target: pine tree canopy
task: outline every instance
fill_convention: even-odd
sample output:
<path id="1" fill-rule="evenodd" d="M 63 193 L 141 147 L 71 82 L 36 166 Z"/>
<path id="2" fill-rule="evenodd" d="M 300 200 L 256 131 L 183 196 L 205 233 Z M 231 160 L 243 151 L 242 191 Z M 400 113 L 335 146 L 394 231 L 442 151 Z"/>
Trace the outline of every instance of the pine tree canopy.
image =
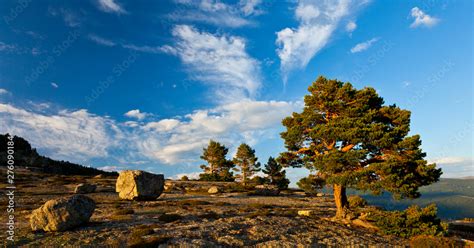
<path id="1" fill-rule="evenodd" d="M 225 158 L 228 152 L 228 148 L 213 140 L 210 140 L 209 145 L 205 148 L 203 148 L 203 153 L 200 158 L 208 162 L 208 165 L 202 165 L 201 168 L 205 170 L 206 173 L 210 174 L 219 173 L 223 170 L 227 170 L 232 167 L 232 163 Z"/>
<path id="2" fill-rule="evenodd" d="M 260 164 L 255 154 L 255 150 L 248 145 L 243 142 L 238 148 L 235 156 L 232 162 L 238 167 L 234 169 L 241 173 L 236 177 L 240 178 L 244 185 L 245 185 L 249 178 L 256 172 L 260 171 Z"/>
<path id="3" fill-rule="evenodd" d="M 409 135 L 410 125 L 410 112 L 393 105 L 384 105 L 384 101 L 373 88 L 368 87 L 358 90 L 354 88 L 351 84 L 319 77 L 308 89 L 310 94 L 305 96 L 304 101 L 305 105 L 302 113 L 294 113 L 282 121 L 286 129 L 281 135 L 285 142 L 286 151 L 281 154 L 279 161 L 286 166 L 300 167 L 304 166 L 311 170 L 316 170 L 326 183 L 363 190 L 369 190 L 376 194 L 380 193 L 384 190 L 391 192 L 396 198 L 403 197 L 415 198 L 419 196 L 418 187 L 438 181 L 441 174 L 441 169 L 437 169 L 435 164 L 430 164 L 424 159 L 426 155 L 421 149 L 421 140 L 419 135 Z"/>

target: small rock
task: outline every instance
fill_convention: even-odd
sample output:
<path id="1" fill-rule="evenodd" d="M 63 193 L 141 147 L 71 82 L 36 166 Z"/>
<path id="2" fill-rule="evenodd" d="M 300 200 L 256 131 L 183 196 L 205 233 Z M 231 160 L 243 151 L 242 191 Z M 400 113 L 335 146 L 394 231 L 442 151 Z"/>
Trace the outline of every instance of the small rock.
<path id="1" fill-rule="evenodd" d="M 73 196 L 50 200 L 38 209 L 34 210 L 30 216 L 30 225 L 33 231 L 43 230 L 48 232 L 55 231 L 64 231 L 88 222 L 95 208 L 95 202 L 89 197 L 82 195 L 73 195 Z"/>
<path id="2" fill-rule="evenodd" d="M 164 187 L 164 176 L 161 174 L 154 174 L 143 171 L 137 170 L 126 170 L 120 172 L 119 176 L 116 183 L 116 190 L 119 194 L 120 199 L 133 200 L 154 200 L 160 196 L 163 191 Z"/>
<path id="3" fill-rule="evenodd" d="M 83 194 L 92 193 L 96 191 L 97 186 L 93 184 L 83 183 L 85 184 L 78 184 L 75 189 L 74 192 L 74 193 L 79 194 Z"/>
<path id="4" fill-rule="evenodd" d="M 208 193 L 211 194 L 216 194 L 220 192 L 219 188 L 215 186 L 213 186 L 209 188 Z"/>
<path id="5" fill-rule="evenodd" d="M 326 194 L 320 192 L 315 195 L 318 197 L 322 197 Z"/>
<path id="6" fill-rule="evenodd" d="M 264 185 L 259 185 L 255 186 L 255 193 L 256 195 L 267 196 L 275 196 L 279 195 L 280 191 L 277 186 L 273 185 L 266 184 Z"/>
<path id="7" fill-rule="evenodd" d="M 308 216 L 308 217 L 312 215 L 313 215 L 313 211 L 311 210 L 299 210 L 298 213 L 299 216 Z"/>

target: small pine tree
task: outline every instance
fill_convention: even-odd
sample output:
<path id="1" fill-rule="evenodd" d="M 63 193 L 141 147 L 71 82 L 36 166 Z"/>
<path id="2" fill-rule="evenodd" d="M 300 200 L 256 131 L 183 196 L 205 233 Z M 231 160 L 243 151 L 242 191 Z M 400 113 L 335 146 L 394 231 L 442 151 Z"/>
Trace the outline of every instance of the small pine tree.
<path id="1" fill-rule="evenodd" d="M 232 162 L 237 166 L 234 170 L 241 173 L 235 176 L 240 179 L 240 180 L 244 186 L 247 184 L 249 178 L 251 178 L 256 172 L 260 171 L 260 163 L 256 161 L 258 160 L 255 154 L 255 150 L 248 145 L 243 142 L 238 148 L 237 152 Z"/>
<path id="2" fill-rule="evenodd" d="M 209 145 L 205 148 L 203 148 L 203 153 L 200 158 L 208 162 L 208 165 L 201 165 L 200 167 L 204 170 L 204 174 L 200 174 L 200 179 L 207 181 L 233 181 L 233 175 L 230 169 L 234 166 L 231 161 L 227 160 L 226 156 L 228 152 L 228 148 L 213 140 L 210 140 Z"/>
<path id="3" fill-rule="evenodd" d="M 289 181 L 286 177 L 286 171 L 284 171 L 282 165 L 277 162 L 273 157 L 269 157 L 268 162 L 267 162 L 262 170 L 262 172 L 268 175 L 267 177 L 270 181 L 270 184 L 275 185 L 280 189 L 287 189 L 288 187 Z"/>

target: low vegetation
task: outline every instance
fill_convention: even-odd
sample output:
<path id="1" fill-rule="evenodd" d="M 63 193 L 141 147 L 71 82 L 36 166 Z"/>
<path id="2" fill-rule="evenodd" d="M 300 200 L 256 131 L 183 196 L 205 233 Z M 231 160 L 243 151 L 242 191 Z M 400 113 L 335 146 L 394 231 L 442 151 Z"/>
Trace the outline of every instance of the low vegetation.
<path id="1" fill-rule="evenodd" d="M 403 211 L 386 211 L 373 208 L 370 212 L 369 219 L 375 222 L 375 225 L 379 227 L 383 233 L 399 236 L 405 238 L 409 238 L 418 235 L 442 236 L 446 234 L 447 230 L 447 224 L 441 222 L 441 221 L 437 216 L 437 210 L 436 205 L 432 204 L 424 208 L 414 205 Z"/>

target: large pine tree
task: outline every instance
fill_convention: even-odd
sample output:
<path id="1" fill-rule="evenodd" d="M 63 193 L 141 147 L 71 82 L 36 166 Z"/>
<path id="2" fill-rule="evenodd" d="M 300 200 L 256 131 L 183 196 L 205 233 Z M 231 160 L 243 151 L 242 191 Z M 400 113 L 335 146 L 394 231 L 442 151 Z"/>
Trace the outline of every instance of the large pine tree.
<path id="1" fill-rule="evenodd" d="M 246 185 L 248 181 L 256 172 L 260 171 L 260 164 L 255 154 L 255 150 L 248 145 L 243 142 L 238 148 L 235 156 L 232 162 L 237 166 L 234 170 L 240 173 L 235 177 L 239 178 L 242 184 Z"/>
<path id="2" fill-rule="evenodd" d="M 333 186 L 335 202 L 337 207 L 336 218 L 345 218 L 348 205 L 346 195 L 346 187 L 370 191 L 378 195 L 384 190 L 390 192 L 397 198 L 412 198 L 419 197 L 418 187 L 438 181 L 442 171 L 436 168 L 436 164 L 428 164 L 420 147 L 421 143 L 419 135 L 408 136 L 410 123 L 410 112 L 394 105 L 386 106 L 374 89 L 369 87 L 357 90 L 351 84 L 319 77 L 307 90 L 311 93 L 304 98 L 305 105 L 302 113 L 294 113 L 282 121 L 287 130 L 281 133 L 288 151 L 281 154 L 279 161 L 285 165 L 299 167 L 304 166 L 314 171 L 328 184 Z"/>

